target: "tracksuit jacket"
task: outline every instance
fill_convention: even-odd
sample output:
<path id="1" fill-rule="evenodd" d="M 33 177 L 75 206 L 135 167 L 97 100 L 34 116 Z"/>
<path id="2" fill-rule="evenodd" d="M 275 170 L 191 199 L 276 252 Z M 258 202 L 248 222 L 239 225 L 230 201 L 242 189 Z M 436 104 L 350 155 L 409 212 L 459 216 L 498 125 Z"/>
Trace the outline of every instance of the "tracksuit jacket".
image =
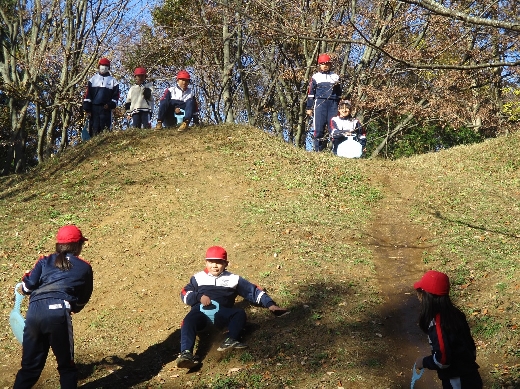
<path id="1" fill-rule="evenodd" d="M 447 384 L 449 382 L 453 388 L 474 389 L 481 387 L 481 380 L 478 370 L 479 366 L 476 362 L 476 347 L 470 331 L 469 325 L 465 321 L 463 331 L 456 333 L 446 333 L 441 328 L 441 317 L 438 313 L 435 318 L 431 322 L 428 329 L 428 338 L 432 351 L 432 355 L 424 358 L 423 363 L 424 368 L 437 371 L 440 380 Z"/>
<path id="2" fill-rule="evenodd" d="M 102 106 L 106 104 L 108 105 L 109 109 L 115 109 L 119 100 L 120 93 L 118 81 L 108 73 L 101 75 L 103 74 L 96 73 L 88 82 L 88 83 L 83 102 L 83 109 L 87 112 L 91 112 L 93 104 Z"/>
<path id="3" fill-rule="evenodd" d="M 40 300 L 49 298 L 67 301 L 70 304 L 72 312 L 76 313 L 80 312 L 90 299 L 93 289 L 93 274 L 91 266 L 89 263 L 78 257 L 68 254 L 67 256 L 73 267 L 68 271 L 61 270 L 54 265 L 57 254 L 55 253 L 48 256 L 42 256 L 36 263 L 31 272 L 25 275 L 22 280 L 23 284 L 23 290 L 25 294 L 30 294 L 30 303 Z"/>
<path id="4" fill-rule="evenodd" d="M 235 298 L 239 295 L 245 299 L 255 304 L 268 308 L 276 303 L 261 289 L 247 280 L 226 270 L 217 277 L 213 276 L 205 269 L 191 277 L 190 282 L 181 290 L 181 299 L 186 304 L 192 306 L 192 309 L 199 309 L 200 298 L 205 295 L 216 301 L 223 307 L 232 308 L 235 302 Z"/>

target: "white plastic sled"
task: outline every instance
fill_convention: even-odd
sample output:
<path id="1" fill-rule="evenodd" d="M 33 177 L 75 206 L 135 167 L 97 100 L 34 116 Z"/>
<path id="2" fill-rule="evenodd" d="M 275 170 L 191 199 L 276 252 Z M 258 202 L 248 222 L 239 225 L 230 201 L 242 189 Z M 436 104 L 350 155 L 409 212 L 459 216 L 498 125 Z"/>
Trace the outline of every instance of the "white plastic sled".
<path id="1" fill-rule="evenodd" d="M 354 136 L 347 136 L 347 139 L 338 145 L 337 152 L 337 156 L 347 158 L 360 158 L 362 155 L 362 145 L 358 142 L 354 140 Z"/>

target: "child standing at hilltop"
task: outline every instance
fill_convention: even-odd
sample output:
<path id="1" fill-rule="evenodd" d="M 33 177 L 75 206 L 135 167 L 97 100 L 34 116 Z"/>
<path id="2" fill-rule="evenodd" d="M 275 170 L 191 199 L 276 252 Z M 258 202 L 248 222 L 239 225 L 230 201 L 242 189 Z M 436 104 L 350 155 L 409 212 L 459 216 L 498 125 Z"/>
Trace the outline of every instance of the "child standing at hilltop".
<path id="1" fill-rule="evenodd" d="M 194 358 L 193 351 L 197 331 L 203 330 L 207 324 L 214 320 L 214 324 L 220 328 L 228 327 L 229 335 L 217 350 L 223 351 L 235 348 L 239 349 L 246 348 L 246 344 L 239 342 L 240 336 L 246 322 L 246 312 L 240 308 L 234 308 L 235 298 L 239 295 L 250 302 L 264 306 L 279 317 L 289 312 L 285 309 L 278 307 L 272 299 L 261 289 L 245 279 L 226 270 L 228 263 L 226 250 L 219 246 L 211 246 L 206 253 L 206 266 L 204 270 L 197 273 L 191 277 L 190 282 L 181 290 L 181 298 L 184 303 L 193 307 L 184 319 L 181 328 L 181 353 L 176 362 L 178 367 L 191 369 L 199 364 L 198 360 Z M 215 301 L 218 305 L 218 309 L 214 315 L 213 320 L 204 312 L 206 307 L 214 306 Z"/>
<path id="2" fill-rule="evenodd" d="M 432 350 L 432 355 L 417 358 L 415 367 L 419 369 L 426 368 L 432 370 L 437 370 L 438 376 L 442 383 L 444 389 L 481 389 L 483 384 L 478 370 L 479 366 L 476 362 L 476 347 L 465 316 L 451 301 L 449 295 L 450 285 L 448 275 L 432 270 L 425 273 L 421 279 L 414 284 L 421 306 L 419 325 L 422 331 L 427 334 Z"/>
<path id="3" fill-rule="evenodd" d="M 146 83 L 147 72 L 145 68 L 141 67 L 135 68 L 134 75 L 137 83 L 129 89 L 125 104 L 125 110 L 129 112 L 132 118 L 132 127 L 139 128 L 151 128 L 151 116 L 153 111 L 154 103 L 153 92 L 151 83 Z"/>
<path id="4" fill-rule="evenodd" d="M 327 141 L 324 137 L 325 126 L 330 125 L 330 120 L 338 113 L 338 105 L 342 92 L 339 75 L 332 71 L 331 57 L 326 53 L 318 55 L 318 61 L 319 71 L 312 76 L 308 88 L 308 95 L 306 107 L 306 112 L 308 116 L 314 115 L 314 121 L 313 125 L 314 129 L 313 136 L 314 151 L 323 151 L 327 145 Z"/>
<path id="5" fill-rule="evenodd" d="M 65 389 L 77 388 L 78 374 L 74 361 L 74 349 L 71 313 L 77 313 L 81 311 L 90 299 L 93 288 L 93 273 L 90 264 L 79 257 L 86 239 L 75 225 L 66 225 L 59 229 L 56 238 L 56 252 L 50 255 L 40 257 L 31 271 L 26 273 L 22 279 L 22 292 L 30 296 L 23 334 L 23 346 L 21 368 L 17 373 L 13 389 L 20 389 L 31 388 L 37 382 L 46 363 L 49 347 L 53 350 L 57 363 L 57 367 L 60 377 L 60 388 Z"/>

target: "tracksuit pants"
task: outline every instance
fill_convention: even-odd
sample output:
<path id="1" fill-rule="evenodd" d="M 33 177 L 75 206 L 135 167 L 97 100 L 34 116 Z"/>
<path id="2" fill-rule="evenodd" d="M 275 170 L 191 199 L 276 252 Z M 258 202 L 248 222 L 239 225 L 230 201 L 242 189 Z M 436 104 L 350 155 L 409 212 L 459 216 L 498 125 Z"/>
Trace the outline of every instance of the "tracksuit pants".
<path id="1" fill-rule="evenodd" d="M 203 330 L 211 321 L 208 316 L 200 311 L 200 305 L 195 305 L 184 319 L 181 326 L 181 351 L 189 350 L 193 352 L 193 348 L 195 344 L 196 336 L 197 332 Z M 229 337 L 234 339 L 239 340 L 242 331 L 246 323 L 246 314 L 244 310 L 239 308 L 228 308 L 220 306 L 219 311 L 215 313 L 214 320 L 215 327 L 222 328 L 228 327 Z"/>
<path id="2" fill-rule="evenodd" d="M 111 128 L 112 122 L 112 111 L 110 108 L 105 110 L 103 105 L 95 105 L 93 104 L 91 108 L 91 112 L 89 133 L 91 137 Z"/>
<path id="3" fill-rule="evenodd" d="M 164 127 L 171 127 L 175 126 L 179 124 L 176 116 L 175 109 L 178 108 L 183 110 L 190 115 L 189 117 L 185 116 L 185 120 L 191 121 L 192 117 L 193 109 L 193 102 L 189 101 L 188 103 L 177 100 L 160 100 L 157 120 L 162 122 Z"/>
<path id="4" fill-rule="evenodd" d="M 146 129 L 151 127 L 150 118 L 151 120 L 151 114 L 148 112 L 144 111 L 140 111 L 133 114 L 132 115 L 132 127 L 139 128 L 143 127 L 142 128 Z"/>
<path id="5" fill-rule="evenodd" d="M 336 100 L 316 98 L 314 104 L 314 126 L 313 139 L 314 151 L 323 151 L 327 146 L 327 139 L 324 139 L 325 133 L 325 126 L 330 127 L 330 122 L 332 118 L 338 114 L 338 101 Z M 330 128 L 327 129 L 330 133 Z"/>
<path id="6" fill-rule="evenodd" d="M 21 367 L 16 376 L 14 389 L 20 389 L 31 388 L 38 380 L 45 365 L 49 350 L 51 347 L 57 361 L 57 367 L 60 377 L 60 389 L 77 389 L 78 372 L 74 362 L 74 348 L 72 323 L 69 309 L 63 300 L 49 298 L 30 302 L 26 317 L 23 339 L 23 347 Z"/>

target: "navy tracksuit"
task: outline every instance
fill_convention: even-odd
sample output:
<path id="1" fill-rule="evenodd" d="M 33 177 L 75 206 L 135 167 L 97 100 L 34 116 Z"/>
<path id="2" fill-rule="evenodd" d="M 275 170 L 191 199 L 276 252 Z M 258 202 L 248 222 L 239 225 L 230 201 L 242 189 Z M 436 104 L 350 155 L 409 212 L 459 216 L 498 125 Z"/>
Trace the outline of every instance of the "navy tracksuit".
<path id="1" fill-rule="evenodd" d="M 71 312 L 78 313 L 89 300 L 93 289 L 93 273 L 90 264 L 78 257 L 68 254 L 67 257 L 72 266 L 71 270 L 61 270 L 54 265 L 56 253 L 39 259 L 33 269 L 23 277 L 23 292 L 30 295 L 29 306 L 26 316 L 25 326 L 23 336 L 23 350 L 21 368 L 17 373 L 13 389 L 31 388 L 38 380 L 45 365 L 48 353 L 51 347 L 57 361 L 61 389 L 77 388 L 77 369 L 74 362 L 74 348 Z"/>
<path id="2" fill-rule="evenodd" d="M 89 80 L 83 102 L 83 108 L 85 112 L 90 112 L 90 125 L 89 132 L 91 137 L 100 133 L 106 129 L 110 129 L 112 125 L 112 110 L 116 108 L 119 98 L 119 85 L 116 79 L 109 74 L 111 73 L 103 74 L 97 73 Z"/>
<path id="3" fill-rule="evenodd" d="M 261 289 L 245 279 L 226 270 L 216 277 L 212 275 L 205 269 L 191 277 L 190 282 L 181 290 L 181 298 L 185 304 L 193 306 L 191 310 L 184 319 L 181 328 L 181 352 L 188 350 L 193 351 L 197 331 L 203 330 L 211 321 L 205 314 L 200 311 L 200 299 L 204 294 L 219 304 L 219 311 L 215 314 L 214 323 L 218 328 L 228 327 L 229 337 L 238 340 L 246 322 L 246 312 L 240 308 L 233 308 L 236 296 L 239 295 L 251 302 L 268 308 L 276 303 Z"/>
<path id="4" fill-rule="evenodd" d="M 324 137 L 325 126 L 330 126 L 330 121 L 338 112 L 338 103 L 342 93 L 342 89 L 339 80 L 339 76 L 332 71 L 315 73 L 311 78 L 309 85 L 307 102 L 306 107 L 307 110 L 314 109 L 314 122 L 313 143 L 315 151 L 323 151 L 326 147 L 327 141 Z"/>

